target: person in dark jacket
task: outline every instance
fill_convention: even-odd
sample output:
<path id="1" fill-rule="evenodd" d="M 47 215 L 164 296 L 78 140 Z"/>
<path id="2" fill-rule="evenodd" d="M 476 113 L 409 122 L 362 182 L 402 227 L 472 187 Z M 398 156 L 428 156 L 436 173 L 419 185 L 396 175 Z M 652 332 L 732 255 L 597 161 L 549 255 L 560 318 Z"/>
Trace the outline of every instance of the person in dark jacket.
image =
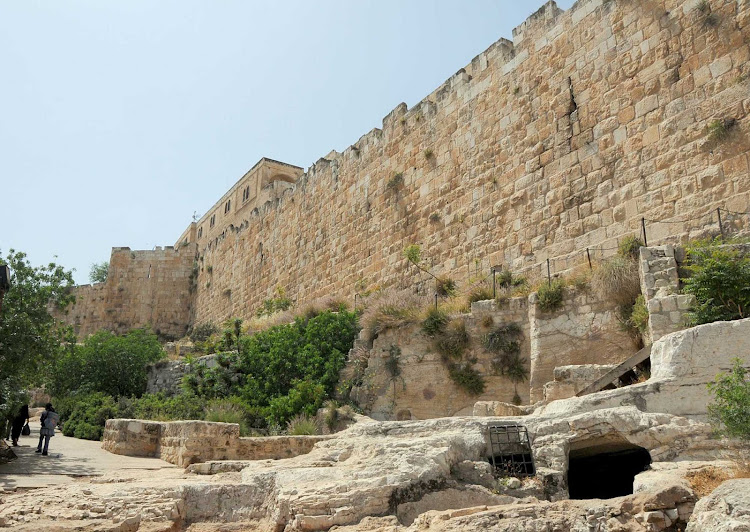
<path id="1" fill-rule="evenodd" d="M 20 408 L 18 414 L 14 418 L 12 424 L 11 432 L 12 446 L 18 446 L 18 440 L 21 434 L 23 427 L 29 420 L 29 409 L 27 403 Z"/>

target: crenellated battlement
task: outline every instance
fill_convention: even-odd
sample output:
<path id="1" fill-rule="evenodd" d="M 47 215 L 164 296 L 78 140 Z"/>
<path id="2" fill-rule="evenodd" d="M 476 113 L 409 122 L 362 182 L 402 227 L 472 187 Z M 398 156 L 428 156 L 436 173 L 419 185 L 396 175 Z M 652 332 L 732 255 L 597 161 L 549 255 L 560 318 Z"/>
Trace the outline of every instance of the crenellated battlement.
<path id="1" fill-rule="evenodd" d="M 351 300 L 357 284 L 418 290 L 421 284 L 405 266 L 402 251 L 409 244 L 421 244 L 434 273 L 454 277 L 461 287 L 496 264 L 535 276 L 557 273 L 598 261 L 615 252 L 619 239 L 646 230 L 649 244 L 674 242 L 718 232 L 716 208 L 735 213 L 721 230 L 747 231 L 750 220 L 738 213 L 750 212 L 747 136 L 750 126 L 746 78 L 750 71 L 750 49 L 744 36 L 750 25 L 750 6 L 729 0 L 709 0 L 712 24 L 707 24 L 695 0 L 580 0 L 565 12 L 550 0 L 513 31 L 513 40 L 499 39 L 410 109 L 402 102 L 383 117 L 381 128 L 375 128 L 341 151 L 333 150 L 306 169 L 262 158 L 199 220 L 190 224 L 176 244 L 196 242 L 198 271 L 193 293 L 195 320 L 220 322 L 231 316 L 249 316 L 280 286 L 299 304 L 332 294 Z M 709 135 L 709 125 L 717 120 L 732 123 L 732 129 L 720 142 Z"/>

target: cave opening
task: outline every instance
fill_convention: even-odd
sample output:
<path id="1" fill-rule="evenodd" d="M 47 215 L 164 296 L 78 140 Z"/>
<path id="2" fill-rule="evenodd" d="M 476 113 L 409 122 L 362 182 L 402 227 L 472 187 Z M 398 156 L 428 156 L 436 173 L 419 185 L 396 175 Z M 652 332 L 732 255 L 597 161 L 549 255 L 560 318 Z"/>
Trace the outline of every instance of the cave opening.
<path id="1" fill-rule="evenodd" d="M 593 443 L 589 442 L 571 446 L 569 454 L 568 483 L 569 497 L 573 499 L 605 499 L 632 494 L 635 475 L 648 469 L 651 462 L 651 456 L 647 450 L 624 441 L 602 441 Z"/>

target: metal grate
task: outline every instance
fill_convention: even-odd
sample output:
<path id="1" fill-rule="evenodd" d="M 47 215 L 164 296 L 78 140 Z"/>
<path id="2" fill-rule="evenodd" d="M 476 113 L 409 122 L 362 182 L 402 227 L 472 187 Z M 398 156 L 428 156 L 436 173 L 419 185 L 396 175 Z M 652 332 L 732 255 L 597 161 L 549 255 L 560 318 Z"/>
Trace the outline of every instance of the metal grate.
<path id="1" fill-rule="evenodd" d="M 490 462 L 497 471 L 504 476 L 514 476 L 518 477 L 533 476 L 535 471 L 528 432 L 526 427 L 517 425 L 488 425 L 488 431 L 490 446 Z"/>

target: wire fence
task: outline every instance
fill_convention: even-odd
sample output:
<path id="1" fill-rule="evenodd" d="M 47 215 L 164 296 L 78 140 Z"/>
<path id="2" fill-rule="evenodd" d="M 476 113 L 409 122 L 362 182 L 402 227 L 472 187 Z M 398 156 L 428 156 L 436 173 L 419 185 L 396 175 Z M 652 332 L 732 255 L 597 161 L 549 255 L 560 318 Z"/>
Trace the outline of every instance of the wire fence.
<path id="1" fill-rule="evenodd" d="M 531 264 L 522 264 L 512 261 L 506 264 L 490 264 L 488 259 L 470 258 L 466 266 L 467 273 L 463 280 L 457 283 L 457 289 L 467 292 L 477 285 L 488 285 L 495 288 L 494 276 L 502 270 L 512 271 L 514 275 L 525 276 L 531 281 L 548 281 L 582 267 L 592 269 L 598 264 L 616 255 L 624 238 L 635 236 L 646 246 L 669 244 L 685 244 L 688 240 L 720 237 L 725 239 L 750 235 L 750 212 L 735 211 L 719 206 L 706 211 L 701 214 L 687 217 L 659 219 L 642 217 L 631 222 L 632 232 L 608 239 L 601 243 L 578 248 L 574 251 L 553 257 Z M 417 294 L 437 300 L 435 279 L 423 278 L 415 281 L 413 278 L 408 282 Z"/>
<path id="2" fill-rule="evenodd" d="M 601 244 L 588 246 L 560 256 L 548 258 L 541 262 L 515 269 L 508 264 L 508 268 L 522 274 L 534 273 L 549 280 L 562 274 L 583 266 L 592 269 L 597 262 L 601 262 L 617 253 L 624 238 L 634 236 L 640 239 L 644 246 L 671 244 L 684 244 L 689 240 L 721 237 L 727 239 L 750 234 L 750 212 L 733 211 L 720 206 L 706 211 L 701 214 L 688 217 L 661 219 L 641 217 L 639 227 L 630 233 L 619 236 Z M 674 231 L 676 225 L 680 226 L 680 230 Z"/>

